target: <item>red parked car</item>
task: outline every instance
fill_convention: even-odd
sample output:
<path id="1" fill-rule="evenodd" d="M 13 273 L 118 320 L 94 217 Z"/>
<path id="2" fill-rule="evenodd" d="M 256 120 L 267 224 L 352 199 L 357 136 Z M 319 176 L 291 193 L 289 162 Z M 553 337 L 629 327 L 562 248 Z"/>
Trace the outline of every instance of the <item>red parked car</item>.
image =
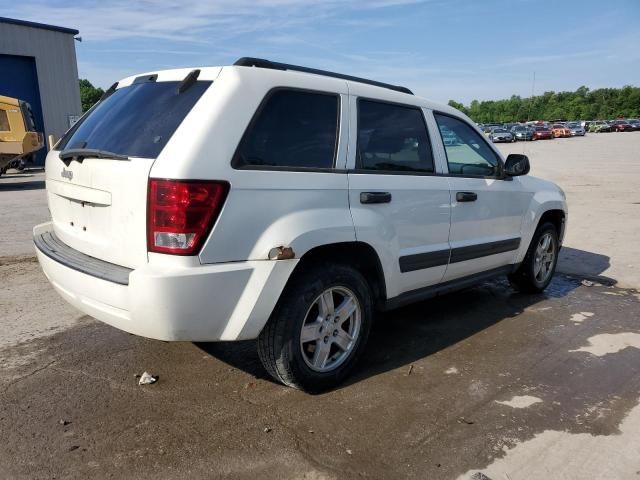
<path id="1" fill-rule="evenodd" d="M 554 137 L 552 132 L 549 128 L 542 126 L 536 126 L 535 128 L 534 126 L 533 138 L 534 140 L 543 139 L 553 139 Z"/>
<path id="2" fill-rule="evenodd" d="M 611 125 L 612 130 L 617 132 L 632 131 L 634 127 L 625 120 L 615 120 Z"/>

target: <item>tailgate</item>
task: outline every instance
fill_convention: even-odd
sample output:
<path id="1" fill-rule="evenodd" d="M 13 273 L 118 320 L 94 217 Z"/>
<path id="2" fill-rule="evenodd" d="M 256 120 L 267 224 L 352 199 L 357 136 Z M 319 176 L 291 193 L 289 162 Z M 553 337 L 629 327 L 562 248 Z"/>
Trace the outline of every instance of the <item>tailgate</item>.
<path id="1" fill-rule="evenodd" d="M 213 81 L 197 80 L 200 70 L 187 73 L 176 71 L 181 79 L 157 80 L 162 77 L 171 76 L 171 72 L 138 77 L 126 85 L 109 89 L 105 95 L 59 142 L 59 150 L 49 152 L 46 162 L 46 180 L 48 201 L 56 236 L 61 242 L 82 253 L 100 260 L 125 267 L 134 269 L 148 262 L 146 236 L 147 189 L 151 167 L 180 125 Z"/>
<path id="2" fill-rule="evenodd" d="M 87 255 L 112 263 L 134 269 L 147 262 L 146 229 L 146 198 L 149 173 L 154 160 L 137 158 L 126 161 L 86 158 L 80 163 L 72 160 L 67 167 L 54 150 L 48 155 L 46 165 L 46 179 L 48 202 L 56 235 L 65 244 Z"/>

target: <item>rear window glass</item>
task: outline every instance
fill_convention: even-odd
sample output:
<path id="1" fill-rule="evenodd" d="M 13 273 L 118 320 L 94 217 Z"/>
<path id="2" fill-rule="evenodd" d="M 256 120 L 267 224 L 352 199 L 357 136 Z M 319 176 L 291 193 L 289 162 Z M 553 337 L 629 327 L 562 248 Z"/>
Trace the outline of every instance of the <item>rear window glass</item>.
<path id="1" fill-rule="evenodd" d="M 434 162 L 429 138 L 421 109 L 360 99 L 358 103 L 358 167 L 364 169 L 389 171 L 434 173 Z"/>
<path id="2" fill-rule="evenodd" d="M 233 159 L 233 166 L 237 168 L 248 166 L 307 168 L 333 168 L 337 141 L 339 106 L 339 96 L 332 94 L 282 89 L 274 91 L 268 96 L 244 135 Z"/>
<path id="3" fill-rule="evenodd" d="M 185 117 L 212 82 L 208 81 L 198 81 L 181 93 L 177 92 L 181 81 L 143 82 L 120 88 L 98 104 L 67 133 L 61 143 L 61 149 L 81 148 L 102 150 L 132 157 L 156 158 L 162 150 Z"/>

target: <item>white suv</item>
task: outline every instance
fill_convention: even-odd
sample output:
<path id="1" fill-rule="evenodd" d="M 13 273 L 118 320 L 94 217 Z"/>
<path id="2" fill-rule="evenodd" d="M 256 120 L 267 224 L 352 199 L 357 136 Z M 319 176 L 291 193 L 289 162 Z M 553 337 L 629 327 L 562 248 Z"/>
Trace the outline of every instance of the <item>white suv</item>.
<path id="1" fill-rule="evenodd" d="M 408 89 L 360 78 L 245 57 L 232 66 L 162 71 L 124 79 L 110 88 L 105 95 L 59 142 L 46 159 L 46 186 L 52 221 L 34 228 L 34 240 L 41 267 L 56 290 L 79 310 L 127 332 L 160 340 L 217 341 L 256 339 L 260 356 L 269 374 L 286 384 L 314 392 L 331 388 L 343 379 L 363 352 L 374 314 L 505 274 L 520 291 L 543 291 L 553 276 L 567 218 L 565 195 L 556 185 L 527 175 L 530 163 L 524 155 L 502 156 L 467 116 L 452 108 L 415 97 Z"/>

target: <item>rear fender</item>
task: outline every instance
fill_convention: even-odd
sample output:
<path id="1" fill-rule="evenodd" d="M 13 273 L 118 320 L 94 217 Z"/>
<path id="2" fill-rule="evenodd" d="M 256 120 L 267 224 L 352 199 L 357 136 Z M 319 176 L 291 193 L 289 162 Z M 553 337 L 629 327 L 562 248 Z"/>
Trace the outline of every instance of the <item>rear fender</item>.
<path id="1" fill-rule="evenodd" d="M 300 258 L 313 248 L 329 244 L 345 242 L 352 242 L 356 240 L 354 227 L 348 210 L 341 208 L 321 208 L 317 209 L 292 212 L 280 218 L 270 225 L 260 236 L 250 254 L 251 259 L 268 259 L 270 250 L 279 247 L 290 247 L 293 251 L 293 258 Z"/>

